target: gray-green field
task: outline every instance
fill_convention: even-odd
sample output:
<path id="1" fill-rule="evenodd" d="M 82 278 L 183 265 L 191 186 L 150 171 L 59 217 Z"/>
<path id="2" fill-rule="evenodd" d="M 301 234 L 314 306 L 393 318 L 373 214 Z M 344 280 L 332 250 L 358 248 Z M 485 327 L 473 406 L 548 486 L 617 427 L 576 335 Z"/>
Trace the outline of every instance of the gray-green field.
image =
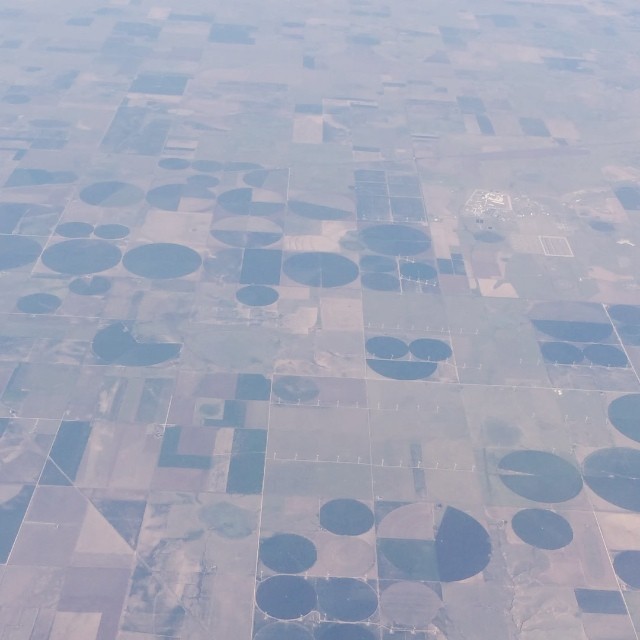
<path id="1" fill-rule="evenodd" d="M 481 1 L 213 2 L 202 0 L 3 0 L 0 12 L 0 640 L 638 640 L 640 604 L 640 11 L 631 0 Z"/>

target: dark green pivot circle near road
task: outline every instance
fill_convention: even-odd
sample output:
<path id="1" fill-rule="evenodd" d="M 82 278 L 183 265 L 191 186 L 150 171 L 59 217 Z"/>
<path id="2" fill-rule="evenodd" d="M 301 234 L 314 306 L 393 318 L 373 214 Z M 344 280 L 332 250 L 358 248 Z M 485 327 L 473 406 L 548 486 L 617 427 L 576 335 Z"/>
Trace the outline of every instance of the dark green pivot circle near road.
<path id="1" fill-rule="evenodd" d="M 250 285 L 239 289 L 236 293 L 236 299 L 241 303 L 245 305 L 259 307 L 273 305 L 279 298 L 279 294 L 274 288 L 262 285 Z"/>
<path id="2" fill-rule="evenodd" d="M 151 279 L 168 279 L 181 277 L 191 274 L 200 268 L 202 260 L 199 254 L 187 246 L 171 243 L 154 243 L 140 246 L 130 250 L 124 255 L 123 264 L 128 271 L 139 276 Z"/>
<path id="3" fill-rule="evenodd" d="M 317 559 L 317 551 L 312 541 L 305 537 L 296 534 L 282 533 L 261 540 L 259 547 L 259 556 L 264 565 L 279 573 L 293 574 L 305 571 L 312 567 Z"/>
<path id="4" fill-rule="evenodd" d="M 90 237 L 94 230 L 94 225 L 84 222 L 72 221 L 60 224 L 56 228 L 56 233 L 61 236 L 69 238 L 86 238 Z"/>
<path id="5" fill-rule="evenodd" d="M 122 255 L 120 249 L 115 245 L 103 240 L 87 239 L 73 239 L 51 245 L 42 253 L 42 263 L 54 272 L 73 275 L 83 275 L 105 271 L 117 265 L 120 261 Z"/>
<path id="6" fill-rule="evenodd" d="M 321 526 L 332 533 L 339 535 L 356 536 L 367 532 L 373 527 L 374 521 L 374 514 L 368 506 L 358 500 L 347 498 L 339 498 L 330 501 L 322 505 L 320 509 L 319 516 Z"/>
<path id="7" fill-rule="evenodd" d="M 361 282 L 364 288 L 375 291 L 390 292 L 396 292 L 400 291 L 400 280 L 394 275 L 390 273 L 385 273 L 369 272 L 361 274 Z"/>
<path id="8" fill-rule="evenodd" d="M 623 447 L 614 447 L 596 451 L 588 456 L 583 463 L 583 476 L 588 487 L 601 498 L 612 504 L 631 511 L 640 512 L 640 450 Z"/>
<path id="9" fill-rule="evenodd" d="M 27 265 L 33 263 L 37 259 L 41 252 L 42 248 L 39 243 L 32 239 L 24 236 L 16 235 L 0 235 L 0 271 L 12 269 Z"/>
<path id="10" fill-rule="evenodd" d="M 635 589 L 640 589 L 640 551 L 636 550 L 627 550 L 619 553 L 615 556 L 613 564 L 617 576 L 627 585 Z"/>
<path id="11" fill-rule="evenodd" d="M 609 307 L 608 312 L 612 319 L 623 324 L 640 324 L 640 305 L 629 305 L 621 304 Z"/>
<path id="12" fill-rule="evenodd" d="M 629 364 L 625 353 L 616 346 L 604 344 L 591 344 L 584 348 L 583 352 L 586 358 L 594 364 L 609 367 L 625 367 Z"/>
<path id="13" fill-rule="evenodd" d="M 536 329 L 558 340 L 572 342 L 590 342 L 597 343 L 609 338 L 613 332 L 613 328 L 610 323 L 606 322 L 576 321 L 535 319 L 532 322 Z"/>
<path id="14" fill-rule="evenodd" d="M 156 365 L 175 358 L 180 354 L 181 347 L 180 343 L 148 342 L 139 342 L 123 322 L 115 322 L 97 331 L 92 342 L 92 350 L 102 364 L 116 364 L 126 366 L 138 366 L 142 367 Z"/>
<path id="15" fill-rule="evenodd" d="M 90 296 L 97 295 L 101 295 L 107 292 L 111 287 L 111 281 L 103 276 L 93 276 L 91 277 L 83 277 L 72 280 L 69 284 L 69 290 L 76 295 Z"/>
<path id="16" fill-rule="evenodd" d="M 62 300 L 56 295 L 45 293 L 34 293 L 19 298 L 17 305 L 18 310 L 24 313 L 33 314 L 44 314 L 51 313 L 60 307 Z"/>
<path id="17" fill-rule="evenodd" d="M 618 431 L 636 442 L 640 442 L 640 394 L 626 394 L 614 400 L 609 404 L 608 411 L 608 417 L 610 422 Z"/>
<path id="18" fill-rule="evenodd" d="M 94 236 L 104 239 L 121 239 L 125 237 L 129 234 L 129 228 L 124 225 L 112 223 L 97 225 L 94 230 Z"/>
<path id="19" fill-rule="evenodd" d="M 189 168 L 191 164 L 190 161 L 182 158 L 170 157 L 166 158 L 163 158 L 158 161 L 158 167 L 168 170 L 183 170 Z"/>
<path id="20" fill-rule="evenodd" d="M 407 355 L 409 351 L 409 346 L 403 340 L 388 336 L 375 336 L 367 340 L 365 344 L 366 351 L 377 358 L 388 359 L 394 359 L 401 358 Z"/>
<path id="21" fill-rule="evenodd" d="M 261 610 L 271 617 L 283 620 L 292 620 L 304 616 L 315 608 L 317 599 L 316 594 L 311 582 L 300 576 L 286 575 L 278 575 L 266 579 L 258 585 L 256 593 L 256 603 Z"/>
<path id="22" fill-rule="evenodd" d="M 618 332 L 621 340 L 623 344 L 630 346 L 640 346 L 640 323 L 636 324 L 626 324 L 618 326 Z"/>
<path id="23" fill-rule="evenodd" d="M 420 380 L 428 378 L 436 372 L 438 366 L 435 362 L 380 359 L 368 358 L 366 361 L 368 366 L 378 374 L 390 379 L 399 380 Z"/>
<path id="24" fill-rule="evenodd" d="M 537 548 L 548 550 L 557 550 L 570 544 L 573 539 L 573 532 L 570 524 L 560 515 L 552 511 L 544 509 L 525 509 L 517 513 L 512 519 L 512 527 L 517 536 L 524 542 Z"/>
<path id="25" fill-rule="evenodd" d="M 283 266 L 284 273 L 294 281 L 308 286 L 329 288 L 342 286 L 351 283 L 358 277 L 359 271 L 358 266 L 351 260 L 339 254 L 327 252 L 308 252 L 293 255 L 286 259 Z"/>
<path id="26" fill-rule="evenodd" d="M 453 353 L 449 344 L 441 340 L 428 338 L 420 338 L 413 341 L 409 344 L 409 349 L 413 356 L 422 360 L 434 362 L 443 361 L 449 359 Z"/>
<path id="27" fill-rule="evenodd" d="M 503 457 L 498 466 L 498 473 L 501 480 L 511 491 L 527 499 L 544 503 L 555 503 L 567 501 L 577 496 L 582 488 L 582 479 L 577 468 L 567 461 L 552 453 L 535 450 L 524 450 L 510 453 Z"/>
<path id="28" fill-rule="evenodd" d="M 435 540 L 396 538 L 378 538 L 378 550 L 387 561 L 391 563 L 402 579 L 429 582 L 453 582 L 467 579 L 483 571 L 490 561 L 492 549 L 489 535 L 485 528 L 473 517 L 453 507 L 446 507 L 436 533 Z"/>
<path id="29" fill-rule="evenodd" d="M 540 351 L 545 361 L 552 364 L 569 365 L 578 364 L 584 360 L 584 355 L 582 350 L 578 347 L 570 343 L 564 342 L 545 342 L 540 345 Z"/>

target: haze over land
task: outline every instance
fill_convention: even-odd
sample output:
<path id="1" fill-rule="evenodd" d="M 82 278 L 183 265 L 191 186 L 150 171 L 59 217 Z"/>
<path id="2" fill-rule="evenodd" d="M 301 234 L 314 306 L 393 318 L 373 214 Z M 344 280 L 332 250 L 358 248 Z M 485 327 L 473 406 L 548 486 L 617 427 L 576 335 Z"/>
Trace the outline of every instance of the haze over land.
<path id="1" fill-rule="evenodd" d="M 639 12 L 634 2 L 409 1 L 214 3 L 197 0 L 4 1 L 0 9 L 0 515 L 0 638 L 10 640 L 430 640 L 636 640 L 640 620 L 640 297 Z"/>

